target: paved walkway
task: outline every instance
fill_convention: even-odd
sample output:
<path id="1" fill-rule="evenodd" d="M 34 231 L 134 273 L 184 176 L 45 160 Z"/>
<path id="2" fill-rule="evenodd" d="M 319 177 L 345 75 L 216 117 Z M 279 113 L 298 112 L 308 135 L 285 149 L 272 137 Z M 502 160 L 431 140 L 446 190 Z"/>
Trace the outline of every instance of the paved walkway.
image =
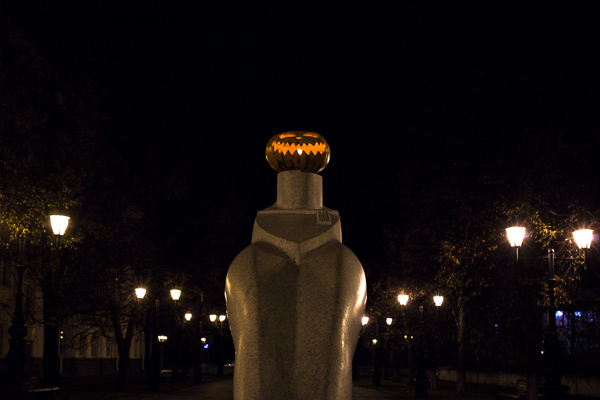
<path id="1" fill-rule="evenodd" d="M 230 378 L 209 383 L 202 384 L 182 390 L 170 393 L 162 393 L 151 396 L 146 399 L 150 400 L 197 400 L 201 399 L 205 400 L 233 400 L 233 379 Z M 415 399 L 414 387 L 409 387 L 405 385 L 388 383 L 382 382 L 382 387 L 374 388 L 369 386 L 369 380 L 363 379 L 354 382 L 352 400 Z M 447 390 L 428 390 L 428 397 L 431 399 L 442 400 L 460 398 L 453 391 Z M 460 399 L 477 400 L 489 400 L 493 399 L 492 393 L 474 393 L 471 395 L 461 396 Z"/>
<path id="2" fill-rule="evenodd" d="M 229 379 L 196 386 L 183 390 L 170 393 L 163 393 L 147 398 L 150 400 L 197 400 L 201 399 L 220 400 L 233 400 L 233 381 Z M 362 387 L 353 387 L 353 400 L 395 399 L 398 399 L 399 397 L 379 392 L 373 389 Z"/>

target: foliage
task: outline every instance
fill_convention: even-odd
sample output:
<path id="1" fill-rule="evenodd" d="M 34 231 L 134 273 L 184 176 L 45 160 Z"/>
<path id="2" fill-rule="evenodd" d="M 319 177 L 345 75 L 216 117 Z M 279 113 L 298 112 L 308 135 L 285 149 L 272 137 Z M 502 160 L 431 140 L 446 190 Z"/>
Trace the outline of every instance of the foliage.
<path id="1" fill-rule="evenodd" d="M 563 261 L 559 259 L 579 256 L 571 238 L 572 231 L 579 228 L 597 228 L 598 206 L 594 207 L 595 185 L 577 171 L 592 168 L 593 153 L 585 145 L 570 142 L 559 136 L 557 141 L 543 142 L 541 135 L 523 143 L 514 153 L 499 153 L 500 157 L 487 159 L 477 154 L 468 154 L 468 147 L 453 146 L 457 151 L 446 157 L 440 156 L 436 164 L 428 163 L 433 157 L 417 158 L 405 170 L 396 173 L 396 193 L 398 214 L 384 233 L 388 241 L 386 265 L 391 272 L 387 277 L 383 268 L 371 272 L 369 306 L 382 311 L 397 301 L 394 295 L 404 291 L 421 301 L 440 291 L 445 296 L 443 309 L 450 310 L 458 325 L 461 310 L 465 312 L 464 329 L 468 357 L 465 362 L 489 365 L 519 354 L 524 356 L 531 343 L 541 343 L 542 307 L 549 303 L 546 295 L 547 249 L 554 248 L 556 252 L 556 301 L 563 306 L 580 301 L 580 279 L 586 267 L 581 260 Z M 516 265 L 503 229 L 516 224 L 526 227 L 528 234 L 520 253 L 521 261 Z M 445 330 L 441 339 L 447 351 L 451 348 L 452 334 Z M 444 323 L 441 319 L 430 324 L 439 328 Z M 542 256 L 543 260 L 523 260 L 535 256 Z M 530 334 L 526 338 L 522 333 L 525 326 Z M 489 146 L 499 145 L 493 141 Z"/>

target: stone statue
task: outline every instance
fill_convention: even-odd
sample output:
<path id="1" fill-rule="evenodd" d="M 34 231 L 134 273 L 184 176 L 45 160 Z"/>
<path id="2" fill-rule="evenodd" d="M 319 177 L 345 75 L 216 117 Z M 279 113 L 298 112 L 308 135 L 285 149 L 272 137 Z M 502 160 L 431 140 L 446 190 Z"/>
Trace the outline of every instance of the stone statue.
<path id="1" fill-rule="evenodd" d="M 234 400 L 275 400 L 280 399 L 333 400 L 352 400 L 352 359 L 359 335 L 366 299 L 366 281 L 363 269 L 357 257 L 342 243 L 339 213 L 322 205 L 322 177 L 316 173 L 322 170 L 329 161 L 329 144 L 315 132 L 294 131 L 275 135 L 268 144 L 266 154 L 270 165 L 280 172 L 277 177 L 277 201 L 273 206 L 258 212 L 254 225 L 251 244 L 235 258 L 229 269 L 226 281 L 226 297 L 229 322 L 236 351 L 234 378 Z"/>

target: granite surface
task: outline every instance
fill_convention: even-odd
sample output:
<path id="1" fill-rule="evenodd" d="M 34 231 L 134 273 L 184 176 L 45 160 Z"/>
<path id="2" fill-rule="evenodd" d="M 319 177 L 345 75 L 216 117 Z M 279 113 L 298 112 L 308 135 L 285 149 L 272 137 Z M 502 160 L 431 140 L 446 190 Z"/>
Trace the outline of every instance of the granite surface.
<path id="1" fill-rule="evenodd" d="M 251 244 L 236 257 L 229 269 L 226 282 L 226 296 L 229 321 L 236 350 L 234 381 L 234 396 L 235 400 L 266 399 L 301 399 L 350 400 L 352 396 L 352 359 L 359 333 L 366 300 L 366 282 L 363 268 L 354 254 L 342 244 L 339 213 L 322 206 L 322 179 L 319 175 L 297 171 L 286 171 L 278 174 L 278 192 L 276 204 L 258 213 L 255 221 Z"/>

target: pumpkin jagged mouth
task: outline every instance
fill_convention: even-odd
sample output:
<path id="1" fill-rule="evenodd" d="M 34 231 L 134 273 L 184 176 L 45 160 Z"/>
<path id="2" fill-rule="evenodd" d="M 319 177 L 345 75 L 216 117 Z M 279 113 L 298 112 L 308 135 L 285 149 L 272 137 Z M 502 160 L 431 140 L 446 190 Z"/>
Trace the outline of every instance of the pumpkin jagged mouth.
<path id="1" fill-rule="evenodd" d="M 293 153 L 299 150 L 302 150 L 298 153 L 306 152 L 308 154 L 312 153 L 316 155 L 325 152 L 326 147 L 326 143 L 320 143 L 310 144 L 284 143 L 273 141 L 272 144 L 273 150 L 284 154 L 287 152 Z"/>

